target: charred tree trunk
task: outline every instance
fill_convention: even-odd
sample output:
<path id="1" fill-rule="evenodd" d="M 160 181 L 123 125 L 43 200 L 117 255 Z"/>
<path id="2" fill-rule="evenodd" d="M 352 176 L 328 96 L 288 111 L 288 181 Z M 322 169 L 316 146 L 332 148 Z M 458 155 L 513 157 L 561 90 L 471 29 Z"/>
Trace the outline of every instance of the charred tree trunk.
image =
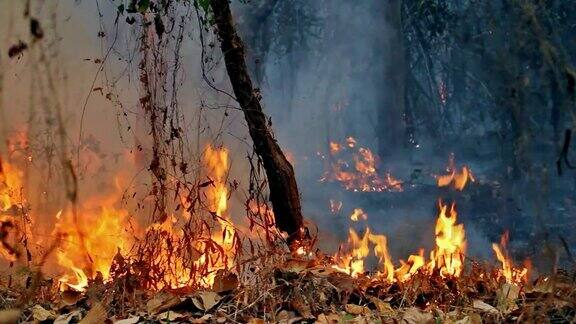
<path id="1" fill-rule="evenodd" d="M 259 94 L 255 91 L 246 66 L 244 46 L 234 27 L 231 11 L 228 0 L 211 0 L 211 6 L 214 16 L 226 67 L 236 98 L 240 105 L 248 125 L 250 135 L 253 141 L 255 150 L 262 161 L 267 175 L 272 205 L 276 220 L 276 225 L 279 230 L 288 232 L 290 244 L 303 238 L 304 228 L 299 193 L 292 165 L 288 161 L 276 141 L 273 137 L 259 99 Z"/>

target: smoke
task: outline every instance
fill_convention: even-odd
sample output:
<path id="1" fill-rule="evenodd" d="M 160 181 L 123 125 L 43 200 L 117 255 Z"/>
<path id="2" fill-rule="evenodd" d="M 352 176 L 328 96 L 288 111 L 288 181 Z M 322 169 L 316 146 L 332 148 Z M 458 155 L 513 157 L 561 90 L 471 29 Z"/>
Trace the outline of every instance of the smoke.
<path id="1" fill-rule="evenodd" d="M 280 18 L 287 9 L 278 3 L 269 21 L 263 28 L 267 28 L 266 35 L 291 34 L 280 39 L 284 44 L 273 43 L 263 63 L 262 91 L 267 111 L 271 115 L 279 143 L 295 156 L 295 168 L 302 197 L 304 213 L 320 230 L 319 243 L 324 250 L 334 251 L 339 242 L 346 241 L 349 226 L 362 232 L 367 225 L 375 232 L 387 235 L 390 250 L 395 259 L 403 258 L 423 247 L 429 251 L 434 245 L 434 226 L 437 214 L 437 199 L 441 197 L 452 198 L 465 209 L 458 222 L 465 222 L 468 242 L 468 252 L 471 257 L 486 258 L 491 256 L 490 241 L 473 221 L 475 212 L 468 199 L 435 188 L 434 174 L 438 174 L 445 169 L 450 151 L 440 152 L 435 150 L 433 141 L 423 141 L 420 146 L 393 160 L 380 161 L 379 174 L 391 171 L 392 175 L 405 181 L 405 192 L 364 193 L 347 191 L 337 183 L 319 182 L 327 166 L 328 147 L 330 141 L 343 142 L 346 137 L 353 136 L 362 147 L 378 152 L 377 115 L 379 109 L 391 109 L 382 105 L 382 97 L 388 95 L 384 80 L 384 65 L 388 59 L 386 48 L 397 44 L 389 44 L 390 27 L 384 19 L 385 12 L 379 0 L 360 3 L 339 1 L 316 1 L 311 7 L 296 1 L 286 1 L 302 16 L 287 23 Z M 361 208 L 368 213 L 368 221 L 352 222 L 349 217 L 355 208 Z M 341 210 L 335 214 L 330 212 L 330 200 L 343 202 Z M 302 41 L 302 33 L 294 32 L 303 29 L 310 31 Z M 251 9 L 241 8 L 243 14 L 248 15 Z M 293 48 L 289 53 L 281 50 L 288 47 Z M 255 56 L 259 54 L 257 50 L 249 53 Z M 319 25 L 310 24 L 316 19 Z"/>
<path id="2" fill-rule="evenodd" d="M 377 113 L 383 108 L 381 99 L 389 90 L 383 85 L 387 48 L 396 45 L 387 43 L 390 28 L 385 21 L 381 1 L 370 0 L 360 3 L 342 0 L 324 1 L 278 1 L 262 30 L 259 42 L 251 42 L 249 32 L 243 35 L 248 44 L 261 44 L 262 39 L 271 41 L 262 62 L 255 62 L 263 48 L 247 48 L 251 66 L 261 65 L 260 87 L 267 113 L 271 116 L 277 140 L 293 157 L 305 215 L 319 229 L 320 247 L 327 251 L 335 251 L 338 243 L 345 240 L 349 225 L 361 231 L 367 226 L 388 237 L 389 247 L 395 259 L 405 257 L 423 246 L 429 251 L 433 246 L 437 198 L 454 199 L 460 213 L 459 222 L 466 225 L 469 255 L 481 257 L 491 256 L 490 243 L 501 233 L 485 233 L 482 225 L 496 220 L 485 219 L 485 215 L 506 215 L 513 207 L 493 206 L 483 198 L 493 195 L 473 186 L 460 194 L 436 188 L 433 175 L 444 171 L 450 152 L 455 152 L 457 162 L 469 165 L 480 181 L 489 181 L 494 159 L 480 159 L 477 152 L 465 151 L 456 146 L 446 150 L 438 150 L 434 139 L 421 139 L 420 146 L 393 160 L 380 161 L 379 174 L 389 171 L 406 183 L 404 192 L 358 193 L 345 190 L 337 183 L 319 182 L 326 169 L 326 161 L 318 156 L 327 156 L 329 141 L 342 142 L 348 135 L 356 138 L 359 146 L 378 152 Z M 59 93 L 55 95 L 65 109 L 67 133 L 71 144 L 78 140 L 80 117 L 84 112 L 83 137 L 97 143 L 91 148 L 93 161 L 85 161 L 94 172 L 105 172 L 103 177 L 84 177 L 80 179 L 84 195 L 88 196 L 110 186 L 116 170 L 129 170 L 142 176 L 148 156 L 134 149 L 139 145 L 149 145 L 139 106 L 137 63 L 138 28 L 122 21 L 115 27 L 117 8 L 109 1 L 59 1 L 58 6 L 55 66 Z M 227 96 L 215 91 L 211 86 L 230 92 L 227 75 L 219 52 L 213 35 L 205 34 L 204 57 L 210 59 L 202 63 L 202 48 L 195 13 L 191 12 L 184 34 L 179 81 L 179 102 L 185 123 L 187 141 L 186 154 L 190 161 L 198 161 L 204 142 L 224 143 L 231 151 L 229 181 L 238 180 L 241 189 L 231 195 L 232 215 L 242 219 L 248 181 L 246 156 L 252 149 L 242 114 L 236 108 L 237 104 Z M 3 104 L 10 123 L 7 135 L 19 130 L 16 125 L 26 125 L 28 107 L 42 107 L 42 87 L 31 72 L 37 64 L 26 51 L 23 57 L 9 60 L 2 56 L 1 66 L 5 76 Z M 6 1 L 0 4 L 0 35 L 9 35 L 2 41 L 2 55 L 9 45 L 28 38 L 28 27 L 25 21 L 19 21 L 22 6 Z M 245 30 L 251 14 L 250 5 L 236 4 L 235 10 L 240 26 Z M 354 208 L 361 208 L 369 214 L 366 222 L 351 222 L 349 216 Z M 41 6 L 34 11 L 48 29 L 50 18 L 49 7 Z M 135 165 L 118 163 L 118 156 L 128 152 L 141 161 Z M 342 210 L 336 214 L 330 213 L 330 200 L 342 201 Z M 113 86 L 115 100 L 111 100 L 96 88 Z M 37 108 L 38 123 L 48 123 L 50 116 Z M 114 47 L 101 71 L 99 62 L 113 43 Z M 99 76 L 93 88 L 92 81 L 97 72 Z M 102 28 L 106 37 L 96 36 Z"/>

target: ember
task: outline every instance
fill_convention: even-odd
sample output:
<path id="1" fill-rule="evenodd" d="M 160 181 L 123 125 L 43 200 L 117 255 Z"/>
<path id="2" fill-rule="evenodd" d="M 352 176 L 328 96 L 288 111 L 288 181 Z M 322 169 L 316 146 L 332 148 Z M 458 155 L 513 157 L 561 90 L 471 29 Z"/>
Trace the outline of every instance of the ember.
<path id="1" fill-rule="evenodd" d="M 353 191 L 370 192 L 395 191 L 402 191 L 402 182 L 394 178 L 388 172 L 382 176 L 377 173 L 377 159 L 370 149 L 362 147 L 357 148 L 357 141 L 352 137 L 348 137 L 345 143 L 330 142 L 329 146 L 330 159 L 328 160 L 329 168 L 320 180 L 322 182 L 326 181 L 330 182 L 334 181 L 340 183 L 345 189 Z"/>

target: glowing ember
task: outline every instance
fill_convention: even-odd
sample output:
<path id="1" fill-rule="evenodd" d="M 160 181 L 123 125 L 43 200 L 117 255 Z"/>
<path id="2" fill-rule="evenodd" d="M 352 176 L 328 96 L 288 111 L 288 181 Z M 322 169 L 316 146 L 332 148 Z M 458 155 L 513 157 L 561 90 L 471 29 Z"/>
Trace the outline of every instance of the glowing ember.
<path id="1" fill-rule="evenodd" d="M 506 282 L 512 284 L 519 284 L 528 281 L 528 277 L 529 269 L 526 267 L 518 268 L 514 267 L 513 262 L 507 251 L 506 247 L 509 239 L 509 235 L 507 231 L 501 236 L 500 244 L 494 243 L 492 244 L 492 248 L 495 253 L 498 260 L 502 265 L 502 269 L 499 270 L 499 275 L 505 278 Z"/>
<path id="2" fill-rule="evenodd" d="M 353 191 L 371 192 L 394 191 L 402 191 L 402 182 L 393 178 L 389 173 L 382 176 L 377 173 L 377 158 L 371 150 L 363 147 L 356 148 L 357 144 L 356 140 L 351 137 L 347 137 L 346 143 L 342 144 L 334 142 L 330 142 L 330 154 L 332 158 L 331 162 L 330 170 L 326 171 L 320 181 L 335 181 L 340 182 L 345 189 Z M 353 165 L 346 161 L 352 159 Z M 319 157 L 324 158 L 320 153 Z"/>

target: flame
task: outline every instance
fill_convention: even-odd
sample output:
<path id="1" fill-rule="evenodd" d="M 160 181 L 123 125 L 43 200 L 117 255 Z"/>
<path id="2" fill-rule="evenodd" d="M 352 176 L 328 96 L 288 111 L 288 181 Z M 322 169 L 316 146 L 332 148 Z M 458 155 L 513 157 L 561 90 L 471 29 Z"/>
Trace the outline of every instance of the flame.
<path id="1" fill-rule="evenodd" d="M 355 230 L 350 227 L 347 245 L 341 247 L 341 251 L 333 257 L 336 262 L 333 266 L 334 269 L 347 273 L 353 277 L 357 277 L 365 272 L 364 265 L 364 260 L 370 253 L 370 243 L 374 246 L 373 250 L 375 255 L 383 266 L 381 274 L 390 280 L 393 279 L 394 269 L 387 247 L 387 241 L 385 236 L 371 233 L 370 228 L 367 227 L 362 239 Z M 342 251 L 350 250 L 346 253 Z"/>
<path id="2" fill-rule="evenodd" d="M 82 220 L 78 225 L 74 222 L 72 213 L 70 212 L 63 216 L 61 211 L 56 216 L 56 225 L 54 231 L 55 235 L 63 238 L 56 252 L 57 261 L 60 266 L 68 270 L 59 280 L 63 285 L 63 289 L 67 286 L 82 292 L 88 286 L 88 281 L 100 273 L 105 281 L 110 278 L 110 267 L 115 256 L 119 251 L 122 255 L 128 251 L 132 242 L 131 236 L 126 232 L 129 227 L 128 220 L 128 213 L 123 210 L 119 210 L 108 207 L 102 207 L 102 211 L 98 213 L 83 213 L 79 216 Z"/>
<path id="3" fill-rule="evenodd" d="M 356 222 L 357 221 L 360 219 L 367 220 L 368 216 L 361 208 L 355 208 L 350 216 L 350 218 L 351 220 Z"/>
<path id="4" fill-rule="evenodd" d="M 459 277 L 463 269 L 463 263 L 465 255 L 466 245 L 464 225 L 460 224 L 456 225 L 457 215 L 455 208 L 455 203 L 451 204 L 450 211 L 447 213 L 447 205 L 442 204 L 442 201 L 439 201 L 439 208 L 440 210 L 435 229 L 436 239 L 436 248 L 434 252 L 435 267 L 439 270 L 442 277 L 450 276 Z"/>
<path id="5" fill-rule="evenodd" d="M 23 172 L 17 168 L 15 166 L 0 159 L 0 216 L 4 212 L 8 211 L 15 206 L 20 206 L 23 202 L 21 193 L 22 187 Z"/>
<path id="6" fill-rule="evenodd" d="M 425 264 L 424 249 L 420 249 L 419 254 L 417 255 L 410 255 L 407 261 L 400 260 L 401 266 L 395 270 L 394 275 L 398 280 L 402 282 L 408 280 L 422 268 Z"/>
<path id="7" fill-rule="evenodd" d="M 418 255 L 410 255 L 407 261 L 400 260 L 400 266 L 395 269 L 387 249 L 386 236 L 372 233 L 369 227 L 362 238 L 350 227 L 347 244 L 343 245 L 334 257 L 335 263 L 333 267 L 338 270 L 349 274 L 354 277 L 365 272 L 364 265 L 365 259 L 370 253 L 369 244 L 374 244 L 374 255 L 379 259 L 381 267 L 379 275 L 389 282 L 398 281 L 402 282 L 411 278 L 415 273 L 422 272 L 428 274 L 438 273 L 442 277 L 459 277 L 463 271 L 466 245 L 464 226 L 456 223 L 457 214 L 453 203 L 448 211 L 448 206 L 439 201 L 439 213 L 435 228 L 436 242 L 436 247 L 430 254 L 430 259 L 427 263 L 424 254 L 424 248 L 420 250 Z M 356 209 L 350 218 L 357 213 L 361 215 L 362 209 Z"/>
<path id="8" fill-rule="evenodd" d="M 353 191 L 373 192 L 392 191 L 402 191 L 402 182 L 394 178 L 388 173 L 383 176 L 379 175 L 377 171 L 377 158 L 373 152 L 368 148 L 362 147 L 357 148 L 357 141 L 352 137 L 348 137 L 344 144 L 334 142 L 330 142 L 329 149 L 331 157 L 331 165 L 329 169 L 319 181 L 335 181 L 340 182 L 345 189 Z M 353 162 L 352 166 L 344 157 L 350 158 Z M 319 154 L 320 158 L 324 158 L 323 154 Z"/>
<path id="9" fill-rule="evenodd" d="M 449 165 L 446 170 L 450 173 L 446 175 L 437 176 L 437 183 L 438 187 L 444 187 L 452 185 L 456 190 L 462 191 L 465 187 L 469 180 L 474 183 L 475 179 L 470 169 L 466 166 L 464 166 L 459 170 L 455 167 L 454 156 L 452 153 L 449 158 Z"/>
<path id="10" fill-rule="evenodd" d="M 21 194 L 23 173 L 12 164 L 5 162 L 0 158 L 0 257 L 1 257 L 10 262 L 15 262 L 18 257 L 18 252 L 8 244 L 7 240 L 8 232 L 12 230 L 15 226 L 15 217 L 14 208 L 20 209 L 25 202 Z"/>
<path id="11" fill-rule="evenodd" d="M 528 280 L 529 266 L 520 268 L 515 267 L 511 258 L 508 253 L 506 247 L 509 240 L 509 234 L 507 230 L 501 237 L 500 244 L 494 243 L 492 244 L 492 248 L 495 253 L 498 260 L 502 265 L 502 269 L 499 270 L 499 276 L 504 277 L 507 283 L 512 284 L 518 284 L 527 282 Z"/>
<path id="12" fill-rule="evenodd" d="M 229 167 L 228 166 L 228 150 L 225 148 L 215 148 L 208 144 L 204 157 L 204 162 L 214 184 L 209 189 L 207 194 L 209 203 L 209 208 L 214 211 L 221 226 L 223 231 L 223 237 L 221 241 L 226 245 L 231 245 L 235 231 L 233 225 L 228 217 L 225 213 L 227 209 L 228 191 L 226 185 L 226 179 Z"/>

